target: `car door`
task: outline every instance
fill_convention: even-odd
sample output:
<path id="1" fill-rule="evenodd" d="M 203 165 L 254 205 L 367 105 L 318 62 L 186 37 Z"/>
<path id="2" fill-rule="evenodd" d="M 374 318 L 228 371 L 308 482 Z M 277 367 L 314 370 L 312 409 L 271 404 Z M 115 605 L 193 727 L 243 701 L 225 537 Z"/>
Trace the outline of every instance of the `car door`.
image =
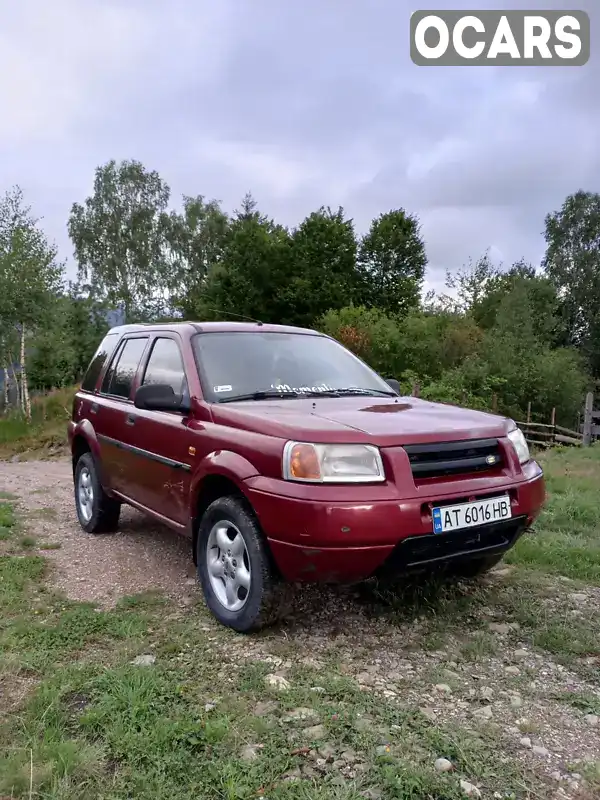
<path id="1" fill-rule="evenodd" d="M 94 415 L 94 423 L 100 448 L 101 461 L 104 475 L 111 488 L 128 498 L 134 499 L 135 458 L 132 452 L 132 410 L 134 410 L 132 395 L 135 379 L 150 338 L 148 335 L 133 335 L 124 339 L 119 346 L 103 378 Z"/>
<path id="2" fill-rule="evenodd" d="M 132 441 L 135 446 L 135 496 L 143 506 L 178 524 L 185 525 L 188 517 L 187 498 L 189 493 L 191 476 L 189 446 L 189 417 L 185 412 L 153 411 L 134 408 L 135 423 L 131 430 Z M 176 334 L 162 333 L 153 337 L 139 384 L 169 384 L 176 394 L 188 395 L 189 388 L 179 338 Z"/>

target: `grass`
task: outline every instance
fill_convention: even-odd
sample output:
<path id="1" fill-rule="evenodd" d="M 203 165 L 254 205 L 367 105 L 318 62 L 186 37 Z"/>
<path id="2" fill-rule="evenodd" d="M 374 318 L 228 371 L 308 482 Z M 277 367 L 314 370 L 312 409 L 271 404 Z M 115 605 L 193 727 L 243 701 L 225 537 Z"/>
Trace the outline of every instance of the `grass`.
<path id="1" fill-rule="evenodd" d="M 383 640 L 371 645 L 372 635 L 312 652 L 306 641 L 318 641 L 317 620 L 303 621 L 314 640 L 279 627 L 255 637 L 242 637 L 215 624 L 201 606 L 183 611 L 156 592 L 122 598 L 111 611 L 65 600 L 51 590 L 44 557 L 28 553 L 21 535 L 21 551 L 0 558 L 0 797 L 73 800 L 84 798 L 155 800 L 241 800 L 264 797 L 270 800 L 460 800 L 460 777 L 480 787 L 484 797 L 550 797 L 551 782 L 536 766 L 531 770 L 503 741 L 493 724 L 460 725 L 443 716 L 435 722 L 420 709 L 433 682 L 448 683 L 459 698 L 466 689 L 452 675 L 482 671 L 488 661 L 523 646 L 582 671 L 591 688 L 557 694 L 555 701 L 575 715 L 598 713 L 600 676 L 584 659 L 600 655 L 600 618 L 594 605 L 572 600 L 572 593 L 586 593 L 586 584 L 600 585 L 598 546 L 600 463 L 600 448 L 544 454 L 550 499 L 535 536 L 522 541 L 509 558 L 515 569 L 501 581 L 484 581 L 474 587 L 420 583 L 390 597 L 378 587 L 364 588 L 356 602 L 392 635 L 403 634 L 389 650 L 404 660 L 445 654 L 437 666 L 418 671 L 407 682 L 408 692 L 398 703 L 374 691 L 361 689 L 345 666 L 371 663 Z M 12 538 L 21 525 L 10 498 L 0 501 L 0 530 Z M 577 767 L 591 792 L 600 790 L 599 764 Z M 280 692 L 266 681 L 268 674 L 280 671 L 288 677 L 289 689 Z M 518 686 L 525 693 L 531 678 L 521 664 L 522 677 L 507 678 L 503 688 Z M 489 621 L 514 623 L 501 641 L 490 629 Z M 540 723 L 524 718 L 516 725 L 522 734 L 536 735 Z M 433 765 L 440 756 L 451 760 L 453 772 L 438 773 Z M 137 655 L 155 656 L 149 667 L 132 664 Z M 1 705 L 12 696 L 21 698 L 5 717 Z M 559 573 L 573 582 L 557 581 Z"/>
<path id="2" fill-rule="evenodd" d="M 546 475 L 548 498 L 542 524 L 538 526 L 538 535 L 524 537 L 506 560 L 511 563 L 524 565 L 541 569 L 546 573 L 557 574 L 600 585 L 600 496 L 598 489 L 600 478 L 599 444 L 589 448 L 564 448 L 551 451 L 541 456 Z"/>
<path id="3" fill-rule="evenodd" d="M 6 541 L 12 536 L 16 523 L 16 519 L 13 505 L 5 501 L 0 501 L 0 541 Z"/>
<path id="4" fill-rule="evenodd" d="M 15 412 L 0 416 L 0 459 L 8 459 L 17 455 L 21 458 L 36 458 L 62 450 L 66 445 L 66 436 L 67 424 L 70 418 L 75 387 L 57 390 L 32 399 L 32 418 L 29 423 L 22 414 Z"/>
<path id="5" fill-rule="evenodd" d="M 558 698 L 561 702 L 566 703 L 580 710 L 584 713 L 600 716 L 600 693 L 596 694 L 589 692 L 571 692 L 573 693 L 562 694 Z"/>

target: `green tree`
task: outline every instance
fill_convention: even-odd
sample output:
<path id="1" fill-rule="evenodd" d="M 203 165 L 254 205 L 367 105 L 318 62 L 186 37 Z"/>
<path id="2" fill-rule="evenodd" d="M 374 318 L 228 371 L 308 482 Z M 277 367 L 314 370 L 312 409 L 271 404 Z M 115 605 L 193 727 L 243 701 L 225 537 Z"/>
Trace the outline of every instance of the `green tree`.
<path id="1" fill-rule="evenodd" d="M 302 326 L 309 327 L 329 309 L 340 309 L 352 303 L 356 296 L 359 278 L 356 261 L 357 257 L 357 244 L 352 220 L 346 219 L 342 207 L 335 211 L 323 207 L 308 216 L 293 232 L 291 238 L 291 259 L 286 276 L 282 299 L 281 321 Z"/>
<path id="2" fill-rule="evenodd" d="M 528 404 L 547 421 L 554 407 L 558 418 L 572 424 L 582 400 L 582 396 L 588 379 L 576 350 L 565 348 L 553 349 L 536 317 L 534 301 L 535 297 L 526 281 L 519 280 L 503 298 L 498 307 L 494 326 L 486 332 L 482 352 L 482 359 L 487 365 L 488 374 L 500 380 L 499 397 L 499 406 L 502 411 L 518 419 L 524 417 Z"/>
<path id="3" fill-rule="evenodd" d="M 533 330 L 538 340 L 549 345 L 554 345 L 562 342 L 564 331 L 560 311 L 560 303 L 556 288 L 549 278 L 542 274 L 538 274 L 532 266 L 520 260 L 505 272 L 498 271 L 487 283 L 469 310 L 478 325 L 485 329 L 490 329 L 495 325 L 498 312 L 504 298 L 516 289 L 526 293 L 531 310 Z"/>
<path id="4" fill-rule="evenodd" d="M 229 218 L 216 201 L 206 202 L 202 195 L 194 197 L 183 197 L 183 213 L 171 212 L 169 217 L 167 237 L 169 248 L 169 287 L 173 307 L 188 319 L 197 317 L 202 308 L 203 296 L 206 290 L 208 277 L 212 269 L 223 263 L 229 228 Z"/>
<path id="5" fill-rule="evenodd" d="M 437 313 L 414 311 L 406 316 L 400 324 L 403 370 L 430 380 L 437 380 L 445 370 L 458 366 L 467 358 L 478 353 L 481 347 L 482 333 L 471 317 L 452 311 L 439 310 Z"/>
<path id="6" fill-rule="evenodd" d="M 99 343 L 109 327 L 106 308 L 100 304 L 90 295 L 89 288 L 70 283 L 66 292 L 50 296 L 39 327 L 30 342 L 29 376 L 32 387 L 43 390 L 63 387 L 77 383 L 82 377 Z"/>
<path id="7" fill-rule="evenodd" d="M 57 252 L 55 247 L 48 242 L 36 219 L 32 216 L 30 207 L 25 205 L 22 191 L 16 186 L 0 202 L 0 329 L 9 335 L 17 331 L 19 338 L 19 359 L 21 370 L 21 389 L 22 407 L 29 419 L 31 415 L 27 374 L 28 339 L 43 323 L 48 305 L 60 290 L 62 281 L 63 268 L 56 260 Z"/>
<path id="8" fill-rule="evenodd" d="M 248 318 L 268 322 L 282 322 L 282 300 L 283 288 L 289 272 L 290 242 L 288 231 L 259 212 L 252 195 L 246 195 L 239 210 L 234 215 L 227 229 L 222 258 L 213 265 L 208 274 L 204 290 L 193 304 L 200 316 L 206 319 Z"/>
<path id="9" fill-rule="evenodd" d="M 420 233 L 420 224 L 416 217 L 406 213 L 404 209 L 397 209 L 383 214 L 373 221 L 369 231 L 362 239 L 359 251 L 359 262 L 363 286 L 363 297 L 369 305 L 379 308 L 390 314 L 405 314 L 411 309 L 419 307 L 420 295 L 427 262 L 424 243 Z"/>
<path id="10" fill-rule="evenodd" d="M 73 335 L 68 325 L 69 313 L 69 299 L 62 295 L 51 295 L 42 315 L 39 326 L 30 338 L 29 347 L 30 351 L 28 375 L 31 387 L 38 390 L 49 390 L 70 385 L 74 382 L 76 355 L 75 347 L 78 337 Z M 85 327 L 78 332 L 85 335 Z"/>
<path id="11" fill-rule="evenodd" d="M 443 294 L 436 298 L 433 294 L 427 296 L 428 306 L 431 311 L 435 312 L 442 310 L 455 313 L 468 314 L 482 303 L 494 286 L 496 281 L 501 273 L 498 267 L 492 263 L 487 252 L 474 262 L 470 259 L 468 265 L 460 269 L 454 274 L 447 271 L 446 276 L 446 288 L 453 290 L 453 295 Z"/>
<path id="12" fill-rule="evenodd" d="M 591 365 L 595 377 L 600 375 L 600 194 L 580 190 L 566 198 L 560 210 L 547 215 L 545 221 L 545 238 L 547 246 L 544 263 L 546 273 L 557 289 L 563 305 L 567 343 L 578 346 Z"/>
<path id="13" fill-rule="evenodd" d="M 167 245 L 169 188 L 156 171 L 149 171 L 138 161 L 123 161 L 118 164 L 113 160 L 96 169 L 93 194 L 85 200 L 84 204 L 74 203 L 69 217 L 68 228 L 78 265 L 80 279 L 93 286 L 98 298 L 123 309 L 127 322 L 151 318 L 164 313 L 169 306 Z"/>
<path id="14" fill-rule="evenodd" d="M 68 290 L 64 297 L 65 311 L 64 324 L 74 353 L 73 372 L 73 380 L 78 381 L 82 378 L 101 340 L 109 328 L 108 317 L 108 307 L 103 303 L 96 300 L 90 288 L 76 283 L 70 283 Z"/>

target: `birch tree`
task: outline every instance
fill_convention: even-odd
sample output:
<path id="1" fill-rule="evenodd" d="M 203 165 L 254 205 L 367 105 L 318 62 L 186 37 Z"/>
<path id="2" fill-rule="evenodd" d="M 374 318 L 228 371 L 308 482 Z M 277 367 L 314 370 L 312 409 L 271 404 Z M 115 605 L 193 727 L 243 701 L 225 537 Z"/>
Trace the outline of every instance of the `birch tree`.
<path id="1" fill-rule="evenodd" d="M 18 186 L 7 192 L 0 202 L 0 326 L 5 338 L 12 338 L 17 333 L 19 341 L 19 357 L 21 372 L 21 398 L 22 408 L 27 418 L 32 418 L 27 377 L 27 338 L 41 325 L 47 305 L 52 302 L 61 285 L 62 267 L 56 260 L 56 248 L 49 243 L 29 207 L 25 205 L 22 192 Z"/>
<path id="2" fill-rule="evenodd" d="M 96 298 L 123 310 L 126 322 L 151 319 L 161 314 L 168 303 L 168 266 L 166 238 L 169 226 L 167 209 L 170 195 L 169 188 L 156 171 L 149 171 L 136 160 L 117 162 L 112 160 L 96 169 L 93 192 L 83 204 L 73 203 L 68 223 L 68 230 L 75 252 L 80 280 L 94 287 Z"/>

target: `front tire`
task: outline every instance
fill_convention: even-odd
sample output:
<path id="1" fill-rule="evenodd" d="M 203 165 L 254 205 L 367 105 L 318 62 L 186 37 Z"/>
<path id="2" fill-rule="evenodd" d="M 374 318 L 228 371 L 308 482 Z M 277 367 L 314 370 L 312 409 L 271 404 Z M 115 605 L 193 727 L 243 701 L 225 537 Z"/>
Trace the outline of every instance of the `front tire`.
<path id="1" fill-rule="evenodd" d="M 247 633 L 261 629 L 276 620 L 279 582 L 268 550 L 254 514 L 245 502 L 237 497 L 230 496 L 217 499 L 207 509 L 200 522 L 197 544 L 197 573 L 208 608 L 220 623 L 239 632 Z"/>
<path id="2" fill-rule="evenodd" d="M 97 466 L 92 454 L 88 452 L 83 454 L 77 462 L 74 475 L 75 505 L 79 522 L 84 531 L 94 534 L 114 532 L 118 526 L 121 504 L 108 496 L 104 491 L 100 482 Z"/>

